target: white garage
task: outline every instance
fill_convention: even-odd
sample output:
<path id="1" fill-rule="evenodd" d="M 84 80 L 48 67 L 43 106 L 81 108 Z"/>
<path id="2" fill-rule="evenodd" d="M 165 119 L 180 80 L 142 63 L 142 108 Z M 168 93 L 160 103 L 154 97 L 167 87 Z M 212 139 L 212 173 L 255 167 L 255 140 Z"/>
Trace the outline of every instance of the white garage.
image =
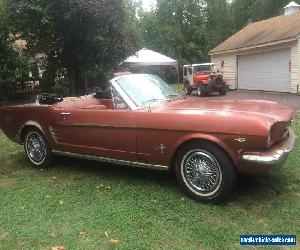
<path id="1" fill-rule="evenodd" d="M 256 90 L 274 91 L 283 92 L 290 92 L 291 74 L 290 70 L 291 56 L 291 50 L 289 47 L 288 49 L 257 53 L 248 55 L 239 55 L 237 59 L 237 89 Z"/>
<path id="2" fill-rule="evenodd" d="M 285 15 L 275 17 L 262 21 L 251 23 L 216 47 L 209 52 L 212 61 L 216 68 L 220 70 L 226 79 L 231 89 L 255 90 L 286 92 L 300 94 L 300 5 L 292 2 L 285 9 Z"/>

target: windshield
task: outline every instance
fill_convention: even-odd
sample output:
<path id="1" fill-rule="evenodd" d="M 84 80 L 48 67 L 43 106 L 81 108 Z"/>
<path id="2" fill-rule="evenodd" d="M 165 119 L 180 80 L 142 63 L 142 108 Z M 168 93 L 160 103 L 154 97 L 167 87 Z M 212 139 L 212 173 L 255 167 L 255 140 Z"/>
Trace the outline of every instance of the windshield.
<path id="1" fill-rule="evenodd" d="M 166 100 L 173 98 L 178 96 L 170 86 L 157 76 L 153 75 L 141 74 L 131 75 L 120 77 L 117 81 L 119 85 L 123 90 L 135 104 L 137 107 L 141 107 L 146 106 L 159 101 Z"/>
<path id="2" fill-rule="evenodd" d="M 196 74 L 209 73 L 214 71 L 214 66 L 210 65 L 202 65 L 200 66 L 195 66 L 194 69 L 194 74 Z"/>

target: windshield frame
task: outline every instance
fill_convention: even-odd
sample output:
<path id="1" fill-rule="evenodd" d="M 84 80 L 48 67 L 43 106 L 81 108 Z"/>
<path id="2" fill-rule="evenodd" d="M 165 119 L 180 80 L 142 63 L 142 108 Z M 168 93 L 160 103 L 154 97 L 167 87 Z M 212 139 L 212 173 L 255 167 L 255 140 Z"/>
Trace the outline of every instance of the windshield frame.
<path id="1" fill-rule="evenodd" d="M 138 106 L 135 102 L 126 92 L 119 83 L 118 80 L 122 79 L 120 78 L 129 77 L 125 75 L 126 76 L 121 76 L 113 78 L 110 82 L 110 83 L 114 88 L 120 95 L 126 103 L 131 110 L 138 110 L 148 108 L 152 106 L 162 102 L 163 101 L 167 101 L 180 97 L 180 95 L 179 94 L 175 95 L 171 98 L 160 99 L 152 102 L 151 103 L 140 106 Z M 149 74 L 135 74 L 138 75 L 151 75 Z M 158 77 L 154 75 L 153 75 L 151 76 Z M 175 91 L 174 94 L 176 94 Z"/>
<path id="2" fill-rule="evenodd" d="M 197 66 L 193 66 L 193 73 L 196 74 L 206 74 L 211 73 L 215 71 L 214 65 L 195 65 Z M 209 67 L 210 69 L 209 71 L 205 71 L 197 72 L 196 68 L 197 69 L 201 68 L 202 67 Z"/>

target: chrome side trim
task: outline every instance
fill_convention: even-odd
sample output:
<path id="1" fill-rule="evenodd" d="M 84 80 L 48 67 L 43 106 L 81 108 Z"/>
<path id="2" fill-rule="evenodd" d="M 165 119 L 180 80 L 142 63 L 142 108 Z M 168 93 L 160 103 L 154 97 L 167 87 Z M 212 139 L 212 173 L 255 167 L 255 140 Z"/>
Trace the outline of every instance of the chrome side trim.
<path id="1" fill-rule="evenodd" d="M 169 166 L 155 165 L 137 162 L 126 161 L 124 160 L 120 160 L 108 158 L 103 157 L 79 154 L 68 152 L 59 151 L 53 150 L 52 152 L 57 155 L 65 156 L 70 157 L 78 158 L 83 159 L 96 161 L 121 165 L 133 167 L 144 168 L 148 169 L 161 170 L 165 170 L 165 171 L 169 170 Z"/>
<path id="2" fill-rule="evenodd" d="M 73 123 L 75 124 L 65 124 L 65 126 L 72 127 L 76 127 L 93 128 L 117 128 L 128 129 L 132 129 L 135 127 L 131 126 L 133 127 L 127 126 L 121 126 L 109 124 L 79 124 Z"/>
<path id="3" fill-rule="evenodd" d="M 57 144 L 58 142 L 58 141 L 63 139 L 62 135 L 51 126 L 49 126 L 49 131 L 53 139 Z"/>
<path id="4" fill-rule="evenodd" d="M 286 139 L 285 141 L 271 149 L 266 152 L 262 152 L 261 154 L 254 153 L 252 155 L 251 152 L 247 152 L 241 156 L 241 159 L 245 161 L 255 163 L 259 165 L 266 166 L 279 166 L 283 164 L 287 158 L 289 154 L 293 149 L 296 141 L 296 136 L 295 132 L 291 129 L 289 129 L 289 135 Z"/>

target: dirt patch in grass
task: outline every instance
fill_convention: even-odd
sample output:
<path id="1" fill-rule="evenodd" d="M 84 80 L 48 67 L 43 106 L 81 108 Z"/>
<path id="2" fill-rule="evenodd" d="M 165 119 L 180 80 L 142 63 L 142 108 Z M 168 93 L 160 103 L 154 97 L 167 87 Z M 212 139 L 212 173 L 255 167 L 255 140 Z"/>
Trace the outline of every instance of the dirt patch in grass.
<path id="1" fill-rule="evenodd" d="M 4 188 L 13 186 L 16 182 L 14 179 L 3 179 L 5 180 L 0 180 L 0 188 Z"/>
<path id="2" fill-rule="evenodd" d="M 0 239 L 3 239 L 9 236 L 9 233 L 7 232 L 1 232 L 0 230 Z"/>
<path id="3" fill-rule="evenodd" d="M 5 160 L 1 163 L 0 172 L 0 173 L 4 174 L 2 173 L 10 173 L 10 174 L 15 172 L 18 171 L 18 162 L 14 159 L 8 159 L 10 160 Z M 0 153 L 1 155 L 1 150 Z M 17 174 L 19 174 L 18 172 Z"/>
<path id="4" fill-rule="evenodd" d="M 28 169 L 18 169 L 20 170 L 16 170 L 13 174 L 19 176 L 28 176 L 36 173 L 35 169 L 32 170 Z"/>
<path id="5" fill-rule="evenodd" d="M 5 161 L 1 164 L 1 168 L 4 169 L 11 168 L 12 165 L 13 167 L 14 162 L 15 164 L 14 160 L 10 159 Z"/>

